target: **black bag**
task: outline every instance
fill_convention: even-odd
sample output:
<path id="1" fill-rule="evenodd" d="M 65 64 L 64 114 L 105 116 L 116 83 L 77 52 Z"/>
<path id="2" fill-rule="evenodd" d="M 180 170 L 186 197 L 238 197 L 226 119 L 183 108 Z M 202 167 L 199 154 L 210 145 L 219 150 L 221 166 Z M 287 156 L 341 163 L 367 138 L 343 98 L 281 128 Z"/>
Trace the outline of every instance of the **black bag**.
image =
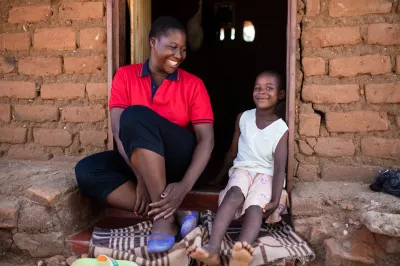
<path id="1" fill-rule="evenodd" d="M 387 170 L 382 170 L 376 178 L 375 182 L 374 183 L 370 185 L 370 189 L 377 192 L 382 192 L 395 196 L 400 197 L 400 169 L 385 169 Z"/>

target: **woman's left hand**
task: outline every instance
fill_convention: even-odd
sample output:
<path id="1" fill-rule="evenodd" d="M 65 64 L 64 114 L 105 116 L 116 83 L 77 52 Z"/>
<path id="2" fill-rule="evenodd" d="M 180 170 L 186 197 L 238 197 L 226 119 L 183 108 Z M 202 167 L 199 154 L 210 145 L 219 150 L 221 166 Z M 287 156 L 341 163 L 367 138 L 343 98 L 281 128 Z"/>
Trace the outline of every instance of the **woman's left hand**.
<path id="1" fill-rule="evenodd" d="M 166 189 L 164 191 L 161 195 L 162 199 L 160 201 L 152 203 L 149 206 L 152 208 L 148 215 L 151 216 L 155 215 L 154 220 L 162 218 L 166 219 L 174 214 L 174 212 L 178 209 L 186 195 L 185 187 L 179 182 L 173 183 L 167 185 Z"/>

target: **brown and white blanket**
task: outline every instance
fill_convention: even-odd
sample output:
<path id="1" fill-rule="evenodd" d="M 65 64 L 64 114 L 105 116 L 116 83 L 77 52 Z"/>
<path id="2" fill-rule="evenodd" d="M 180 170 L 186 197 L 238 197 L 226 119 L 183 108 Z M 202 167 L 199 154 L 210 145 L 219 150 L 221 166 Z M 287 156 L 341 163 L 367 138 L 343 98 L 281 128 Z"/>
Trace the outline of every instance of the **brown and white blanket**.
<path id="1" fill-rule="evenodd" d="M 207 211 L 200 214 L 199 226 L 184 238 L 178 240 L 174 247 L 167 252 L 156 254 L 149 254 L 146 247 L 147 239 L 150 234 L 152 224 L 149 220 L 126 228 L 116 229 L 105 229 L 95 228 L 90 244 L 89 252 L 89 256 L 96 257 L 99 255 L 106 255 L 116 259 L 135 261 L 138 265 L 161 266 L 177 266 L 196 265 L 200 266 L 204 264 L 194 260 L 187 256 L 186 249 L 193 244 L 201 246 L 207 243 L 214 216 L 213 212 Z M 255 249 L 255 256 L 250 265 L 279 265 L 297 260 L 303 263 L 308 262 L 314 259 L 315 255 L 306 242 L 299 237 L 288 224 L 282 222 L 270 225 L 264 224 L 260 231 L 259 237 L 254 245 Z M 230 255 L 231 249 L 240 232 L 240 226 L 232 225 L 229 229 L 224 238 L 221 248 L 221 253 L 222 265 L 228 265 L 228 259 Z"/>

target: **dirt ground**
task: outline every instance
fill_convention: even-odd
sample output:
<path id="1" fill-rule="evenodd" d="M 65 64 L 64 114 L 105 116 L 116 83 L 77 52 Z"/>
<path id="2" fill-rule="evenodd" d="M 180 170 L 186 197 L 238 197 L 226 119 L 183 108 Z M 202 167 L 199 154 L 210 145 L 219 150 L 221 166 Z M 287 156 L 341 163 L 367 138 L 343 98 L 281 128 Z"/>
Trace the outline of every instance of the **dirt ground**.
<path id="1" fill-rule="evenodd" d="M 56 180 L 65 180 L 67 175 L 71 175 L 78 159 L 79 158 L 72 158 L 54 159 L 50 161 L 43 162 L 12 160 L 11 160 L 4 159 L 0 159 L 0 194 L 2 198 L 9 198 L 9 199 L 22 197 L 27 189 L 33 185 L 44 184 L 51 180 L 53 184 Z"/>

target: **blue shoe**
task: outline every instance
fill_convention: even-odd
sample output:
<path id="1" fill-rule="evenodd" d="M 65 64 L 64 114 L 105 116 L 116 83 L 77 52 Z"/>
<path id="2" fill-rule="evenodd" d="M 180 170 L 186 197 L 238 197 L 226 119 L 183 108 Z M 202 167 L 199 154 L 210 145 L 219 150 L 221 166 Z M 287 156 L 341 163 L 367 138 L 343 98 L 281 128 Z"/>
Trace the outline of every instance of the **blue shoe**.
<path id="1" fill-rule="evenodd" d="M 182 237 L 184 237 L 189 234 L 192 230 L 196 228 L 199 215 L 197 211 L 190 211 L 190 214 L 186 215 L 183 219 L 180 232 L 181 232 Z"/>
<path id="2" fill-rule="evenodd" d="M 175 242 L 175 236 L 169 235 L 168 234 L 154 233 L 153 235 L 152 233 L 148 239 L 148 253 L 159 253 L 164 252 L 168 250 L 174 246 Z"/>

